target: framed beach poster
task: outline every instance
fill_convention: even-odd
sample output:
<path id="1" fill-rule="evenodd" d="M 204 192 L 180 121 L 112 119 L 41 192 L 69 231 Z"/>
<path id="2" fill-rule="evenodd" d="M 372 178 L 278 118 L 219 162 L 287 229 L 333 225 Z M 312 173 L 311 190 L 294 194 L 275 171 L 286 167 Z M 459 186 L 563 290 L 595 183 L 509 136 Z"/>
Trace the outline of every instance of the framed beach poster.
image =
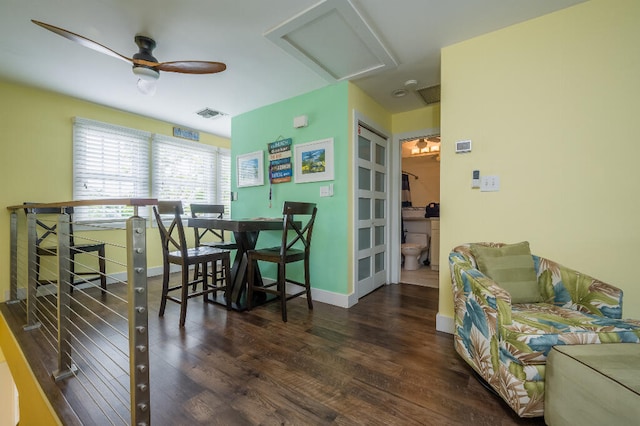
<path id="1" fill-rule="evenodd" d="M 333 138 L 329 138 L 307 143 L 294 145 L 295 171 L 295 182 L 299 183 L 334 180 L 334 157 L 333 146 L 334 142 Z"/>
<path id="2" fill-rule="evenodd" d="M 240 187 L 259 186 L 264 184 L 263 150 L 240 155 L 236 157 L 237 162 L 236 166 L 237 172 L 237 186 Z"/>

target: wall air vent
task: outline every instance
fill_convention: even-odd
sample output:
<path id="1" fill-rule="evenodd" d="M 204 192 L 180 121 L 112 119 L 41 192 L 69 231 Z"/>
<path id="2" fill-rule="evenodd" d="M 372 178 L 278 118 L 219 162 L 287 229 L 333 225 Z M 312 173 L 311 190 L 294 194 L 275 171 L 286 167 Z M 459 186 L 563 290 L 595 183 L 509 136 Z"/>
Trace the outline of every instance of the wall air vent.
<path id="1" fill-rule="evenodd" d="M 436 85 L 434 86 L 428 87 L 421 89 L 415 90 L 418 94 L 427 105 L 441 102 L 440 101 L 440 85 Z"/>
<path id="2" fill-rule="evenodd" d="M 205 108 L 200 111 L 197 112 L 197 114 L 206 119 L 217 118 L 225 115 L 227 115 L 219 111 L 213 110 L 209 108 Z"/>

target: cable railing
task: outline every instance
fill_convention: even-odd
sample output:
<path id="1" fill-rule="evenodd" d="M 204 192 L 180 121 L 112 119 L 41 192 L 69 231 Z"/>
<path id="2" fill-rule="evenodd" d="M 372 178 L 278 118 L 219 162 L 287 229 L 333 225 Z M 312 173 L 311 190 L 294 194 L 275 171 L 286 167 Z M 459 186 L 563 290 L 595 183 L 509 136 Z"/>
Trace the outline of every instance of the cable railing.
<path id="1" fill-rule="evenodd" d="M 29 333 L 40 332 L 45 350 L 50 350 L 56 365 L 50 372 L 52 379 L 64 388 L 72 409 L 75 401 L 82 406 L 78 411 L 92 416 L 86 423 L 148 425 L 150 420 L 147 279 L 146 220 L 138 215 L 138 208 L 157 203 L 152 199 L 119 199 L 40 204 L 31 203 L 10 207 L 10 300 L 6 303 L 24 314 L 25 322 L 23 329 Z M 88 205 L 122 205 L 134 207 L 134 214 L 127 219 L 124 231 L 88 223 L 74 223 L 73 208 Z M 111 232 L 93 232 L 107 229 Z"/>

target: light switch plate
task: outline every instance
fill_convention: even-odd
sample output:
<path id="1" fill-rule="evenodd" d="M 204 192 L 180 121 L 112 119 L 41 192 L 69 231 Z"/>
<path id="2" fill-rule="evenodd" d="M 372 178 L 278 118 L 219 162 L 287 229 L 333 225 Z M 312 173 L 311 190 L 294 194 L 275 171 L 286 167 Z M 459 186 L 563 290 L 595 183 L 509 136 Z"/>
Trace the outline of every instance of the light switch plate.
<path id="1" fill-rule="evenodd" d="M 326 186 L 320 186 L 320 197 L 329 197 L 333 196 L 333 184 L 330 184 Z"/>
<path id="2" fill-rule="evenodd" d="M 480 191 L 485 192 L 495 192 L 500 190 L 500 180 L 499 176 L 495 175 L 490 175 L 486 176 L 482 176 L 480 179 Z"/>

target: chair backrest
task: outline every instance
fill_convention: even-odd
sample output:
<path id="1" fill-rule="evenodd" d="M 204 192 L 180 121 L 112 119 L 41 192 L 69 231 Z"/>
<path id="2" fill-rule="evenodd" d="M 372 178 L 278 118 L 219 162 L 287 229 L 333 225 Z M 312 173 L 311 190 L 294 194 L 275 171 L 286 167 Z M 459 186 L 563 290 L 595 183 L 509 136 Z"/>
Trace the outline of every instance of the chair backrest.
<path id="1" fill-rule="evenodd" d="M 29 205 L 38 203 L 24 202 L 24 207 L 25 213 L 32 213 L 38 215 L 50 215 L 67 214 L 70 216 L 69 221 L 69 244 L 73 247 L 75 244 L 74 240 L 73 223 L 72 216 L 74 212 L 74 207 L 53 207 L 39 208 L 29 207 Z M 36 246 L 41 246 L 44 241 L 51 236 L 57 236 L 57 221 L 50 225 L 51 221 L 43 221 L 36 216 Z"/>
<path id="2" fill-rule="evenodd" d="M 202 204 L 190 204 L 191 214 L 193 218 L 201 217 L 206 215 L 207 216 L 219 219 L 223 218 L 224 212 L 224 205 Z M 211 233 L 214 237 L 218 238 L 221 242 L 225 242 L 224 236 L 224 232 L 221 230 L 206 228 L 199 228 L 195 227 L 194 230 L 196 246 L 199 246 L 201 240 L 207 233 Z"/>
<path id="3" fill-rule="evenodd" d="M 181 252 L 182 256 L 186 257 L 188 249 L 181 216 L 184 213 L 181 201 L 158 201 L 158 204 L 153 209 L 160 235 L 164 254 L 166 255 L 171 251 L 173 251 L 172 247 Z M 168 228 L 164 225 L 161 215 L 168 215 L 169 213 L 173 216 L 171 224 Z"/>
<path id="4" fill-rule="evenodd" d="M 283 211 L 284 225 L 280 255 L 284 256 L 287 250 L 291 249 L 296 243 L 303 243 L 305 254 L 309 256 L 313 228 L 317 211 L 316 203 L 312 203 L 292 202 L 288 201 L 284 203 Z M 302 221 L 300 226 L 296 225 L 296 220 L 300 221 L 300 216 L 310 216 L 306 222 Z M 289 239 L 290 230 L 293 234 L 293 238 Z"/>

